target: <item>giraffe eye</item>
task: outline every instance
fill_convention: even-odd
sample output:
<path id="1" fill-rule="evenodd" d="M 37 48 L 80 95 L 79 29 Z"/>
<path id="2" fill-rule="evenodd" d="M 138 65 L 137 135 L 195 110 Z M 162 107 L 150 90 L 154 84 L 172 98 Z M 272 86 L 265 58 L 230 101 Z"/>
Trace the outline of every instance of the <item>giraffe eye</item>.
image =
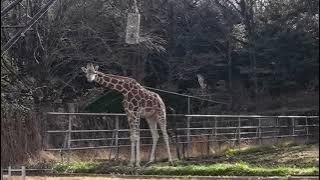
<path id="1" fill-rule="evenodd" d="M 88 77 L 89 82 L 90 81 L 94 81 L 96 77 L 96 74 L 89 74 Z"/>

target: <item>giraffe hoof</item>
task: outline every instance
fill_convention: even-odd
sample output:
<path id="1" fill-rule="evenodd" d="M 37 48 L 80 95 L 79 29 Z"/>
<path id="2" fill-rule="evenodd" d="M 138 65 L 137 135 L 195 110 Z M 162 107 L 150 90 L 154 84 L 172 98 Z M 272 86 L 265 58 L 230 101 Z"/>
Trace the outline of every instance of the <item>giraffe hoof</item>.
<path id="1" fill-rule="evenodd" d="M 169 163 L 171 166 L 175 166 L 174 162 L 171 160 L 170 159 Z"/>

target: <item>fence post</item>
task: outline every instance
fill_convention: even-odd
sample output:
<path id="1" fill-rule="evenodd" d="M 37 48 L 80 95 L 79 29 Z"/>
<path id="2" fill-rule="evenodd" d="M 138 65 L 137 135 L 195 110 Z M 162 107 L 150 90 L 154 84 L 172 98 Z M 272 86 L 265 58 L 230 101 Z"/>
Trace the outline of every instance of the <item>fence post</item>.
<path id="1" fill-rule="evenodd" d="M 215 122 L 214 127 L 214 134 L 215 144 L 216 146 L 217 144 L 220 151 L 220 146 L 217 139 L 217 125 L 218 125 L 217 121 L 217 117 L 214 118 L 214 124 Z"/>
<path id="2" fill-rule="evenodd" d="M 291 118 L 292 124 L 292 135 L 294 136 L 295 134 L 295 118 L 293 117 Z M 294 137 L 293 137 L 293 138 L 294 138 Z"/>
<path id="3" fill-rule="evenodd" d="M 11 166 L 9 166 L 8 169 L 8 175 L 10 179 L 11 176 Z"/>
<path id="4" fill-rule="evenodd" d="M 190 156 L 190 148 L 192 148 L 191 145 L 190 129 L 190 123 L 191 117 L 187 117 L 187 158 L 191 157 Z"/>
<path id="5" fill-rule="evenodd" d="M 42 143 L 43 147 L 47 147 L 47 146 L 49 143 L 49 133 L 47 133 L 48 129 L 48 118 L 51 116 L 47 114 L 49 113 L 43 113 L 44 117 L 44 121 L 42 125 L 43 126 L 42 128 L 44 132 L 42 132 L 43 134 Z"/>
<path id="6" fill-rule="evenodd" d="M 278 143 L 279 142 L 280 130 L 279 117 L 277 117 L 276 120 L 276 126 L 278 131 L 276 140 L 278 140 L 276 142 Z"/>
<path id="7" fill-rule="evenodd" d="M 71 150 L 70 152 L 71 144 L 72 128 L 72 119 L 76 117 L 73 115 L 68 115 L 68 128 L 67 143 L 67 150 L 68 152 L 67 159 L 68 163 L 70 160 L 70 156 Z M 75 111 L 75 103 L 69 103 L 67 104 L 68 106 L 68 112 L 70 113 L 74 113 Z"/>
<path id="8" fill-rule="evenodd" d="M 45 147 L 49 147 L 48 146 L 50 143 L 50 136 L 48 132 L 49 128 L 49 126 L 51 119 L 49 118 L 52 118 L 52 115 L 48 115 L 47 113 L 46 117 L 47 116 L 45 123 L 45 128 L 44 128 L 46 132 L 44 133 L 46 133 L 45 138 Z"/>
<path id="9" fill-rule="evenodd" d="M 25 166 L 22 166 L 21 169 L 21 180 L 25 180 L 26 173 L 26 169 Z"/>
<path id="10" fill-rule="evenodd" d="M 116 160 L 118 160 L 119 156 L 119 116 L 116 116 L 115 123 L 115 139 L 116 153 Z"/>
<path id="11" fill-rule="evenodd" d="M 211 137 L 209 133 L 209 131 L 206 136 L 207 140 L 207 153 L 206 151 L 207 155 L 209 155 L 210 149 L 210 143 Z M 207 119 L 205 123 L 202 123 L 202 126 L 204 127 L 208 126 L 209 128 L 211 124 L 209 120 Z"/>
<path id="12" fill-rule="evenodd" d="M 210 153 L 210 148 L 211 142 L 210 144 L 211 140 L 210 135 L 207 135 L 207 155 L 211 154 Z"/>
<path id="13" fill-rule="evenodd" d="M 241 124 L 241 120 L 239 116 L 238 121 L 238 128 L 237 126 L 238 130 L 237 132 L 238 132 L 237 140 L 238 138 L 238 147 L 240 150 L 241 136 L 241 128 L 240 130 Z"/>
<path id="14" fill-rule="evenodd" d="M 176 120 L 174 122 L 175 124 L 173 128 L 175 136 L 176 152 L 177 158 L 180 159 L 183 157 L 180 155 L 181 143 L 179 135 L 177 128 L 177 124 L 178 124 Z M 183 144 L 182 145 L 183 147 Z"/>
<path id="15" fill-rule="evenodd" d="M 190 142 L 191 144 L 190 137 L 190 118 L 192 117 L 187 117 L 187 155 L 188 159 L 190 156 L 190 146 L 191 148 Z M 189 96 L 188 98 L 188 115 L 192 114 L 191 113 L 191 100 Z"/>
<path id="16" fill-rule="evenodd" d="M 71 140 L 72 123 L 72 119 L 70 114 L 68 120 L 68 129 L 67 144 L 67 149 L 68 153 L 67 158 L 67 162 L 71 161 L 70 160 L 70 154 Z"/>
<path id="17" fill-rule="evenodd" d="M 259 126 L 259 144 L 262 144 L 262 138 L 261 140 L 262 136 L 262 133 L 261 120 L 262 119 L 258 118 Z"/>
<path id="18" fill-rule="evenodd" d="M 308 117 L 305 117 L 305 124 L 306 138 L 306 143 L 305 141 L 306 144 L 309 143 L 309 134 L 308 121 Z"/>

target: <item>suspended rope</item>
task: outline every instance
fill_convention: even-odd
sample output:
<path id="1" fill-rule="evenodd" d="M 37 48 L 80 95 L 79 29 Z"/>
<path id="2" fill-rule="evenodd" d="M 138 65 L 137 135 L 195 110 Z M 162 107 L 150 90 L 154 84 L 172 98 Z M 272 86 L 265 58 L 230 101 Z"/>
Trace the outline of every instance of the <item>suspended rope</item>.
<path id="1" fill-rule="evenodd" d="M 128 13 L 126 31 L 126 40 L 125 38 L 126 43 L 131 44 L 137 44 L 139 43 L 140 35 L 140 20 L 141 16 L 139 13 L 138 5 L 137 4 L 137 0 L 133 0 L 133 6 L 134 12 L 132 13 Z"/>

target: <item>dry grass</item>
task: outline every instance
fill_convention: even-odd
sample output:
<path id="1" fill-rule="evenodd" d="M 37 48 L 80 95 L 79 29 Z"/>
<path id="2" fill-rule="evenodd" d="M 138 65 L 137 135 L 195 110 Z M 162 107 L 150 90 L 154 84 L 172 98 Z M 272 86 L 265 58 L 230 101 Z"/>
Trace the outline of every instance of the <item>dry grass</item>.
<path id="1" fill-rule="evenodd" d="M 69 156 L 71 160 L 85 160 L 89 161 L 94 160 L 102 161 L 107 160 L 114 160 L 116 156 L 115 150 L 109 149 L 96 149 L 92 150 L 78 150 L 71 152 Z M 44 162 L 59 161 L 66 160 L 67 156 L 68 156 L 66 151 L 62 156 L 60 152 L 50 152 L 40 152 L 43 153 L 40 158 L 35 161 L 40 162 Z M 193 142 L 191 148 L 189 152 L 191 157 L 203 156 L 207 155 L 208 150 L 208 144 L 205 142 Z M 227 142 L 219 144 L 211 144 L 209 148 L 209 154 L 215 154 L 222 153 L 234 145 Z M 160 161 L 168 159 L 167 150 L 164 145 L 159 145 L 156 150 L 156 160 L 160 160 Z M 130 147 L 123 147 L 119 149 L 119 153 L 118 157 L 120 161 L 130 160 Z M 151 151 L 151 146 L 141 146 L 141 161 L 148 161 Z M 176 149 L 177 148 L 172 145 L 171 144 L 171 153 L 174 159 L 178 159 Z M 180 153 L 182 153 L 182 144 L 180 147 Z M 185 154 L 187 154 L 186 149 L 185 150 Z M 201 140 L 200 138 L 196 140 Z"/>
<path id="2" fill-rule="evenodd" d="M 101 149 L 79 150 L 71 151 L 69 155 L 66 151 L 62 153 L 57 151 L 40 151 L 38 155 L 28 159 L 28 164 L 32 166 L 39 164 L 48 164 L 56 162 L 66 161 L 68 156 L 71 161 L 98 161 L 115 160 L 116 156 L 116 149 Z M 217 155 L 222 154 L 231 148 L 235 148 L 234 143 L 226 141 L 226 142 L 217 143 L 211 142 L 210 146 L 207 142 L 192 142 L 189 154 L 190 157 L 200 157 L 210 155 Z M 162 161 L 167 159 L 167 151 L 164 145 L 158 144 L 156 151 L 156 161 Z M 120 147 L 119 150 L 118 160 L 122 162 L 123 161 L 128 161 L 130 158 L 130 147 Z M 141 146 L 141 161 L 148 161 L 151 151 L 151 146 Z M 174 159 L 178 159 L 177 155 L 177 151 L 175 145 L 171 143 L 171 153 Z M 207 141 L 207 136 L 201 137 L 192 137 L 192 141 Z M 242 147 L 252 146 L 243 141 Z M 183 151 L 182 144 L 179 145 L 181 155 Z M 185 156 L 187 153 L 187 146 L 185 143 Z"/>
<path id="3" fill-rule="evenodd" d="M 182 162 L 185 164 L 203 164 L 215 162 L 216 163 L 221 163 L 225 162 L 234 163 L 241 161 L 251 164 L 259 166 L 274 166 L 297 167 L 315 167 L 319 159 L 319 144 L 309 145 L 299 145 L 295 143 L 288 142 L 284 143 L 272 145 L 259 145 L 255 146 L 249 145 L 243 145 L 239 148 L 230 148 L 224 151 L 221 151 L 213 155 L 208 156 L 191 158 L 189 160 Z"/>

